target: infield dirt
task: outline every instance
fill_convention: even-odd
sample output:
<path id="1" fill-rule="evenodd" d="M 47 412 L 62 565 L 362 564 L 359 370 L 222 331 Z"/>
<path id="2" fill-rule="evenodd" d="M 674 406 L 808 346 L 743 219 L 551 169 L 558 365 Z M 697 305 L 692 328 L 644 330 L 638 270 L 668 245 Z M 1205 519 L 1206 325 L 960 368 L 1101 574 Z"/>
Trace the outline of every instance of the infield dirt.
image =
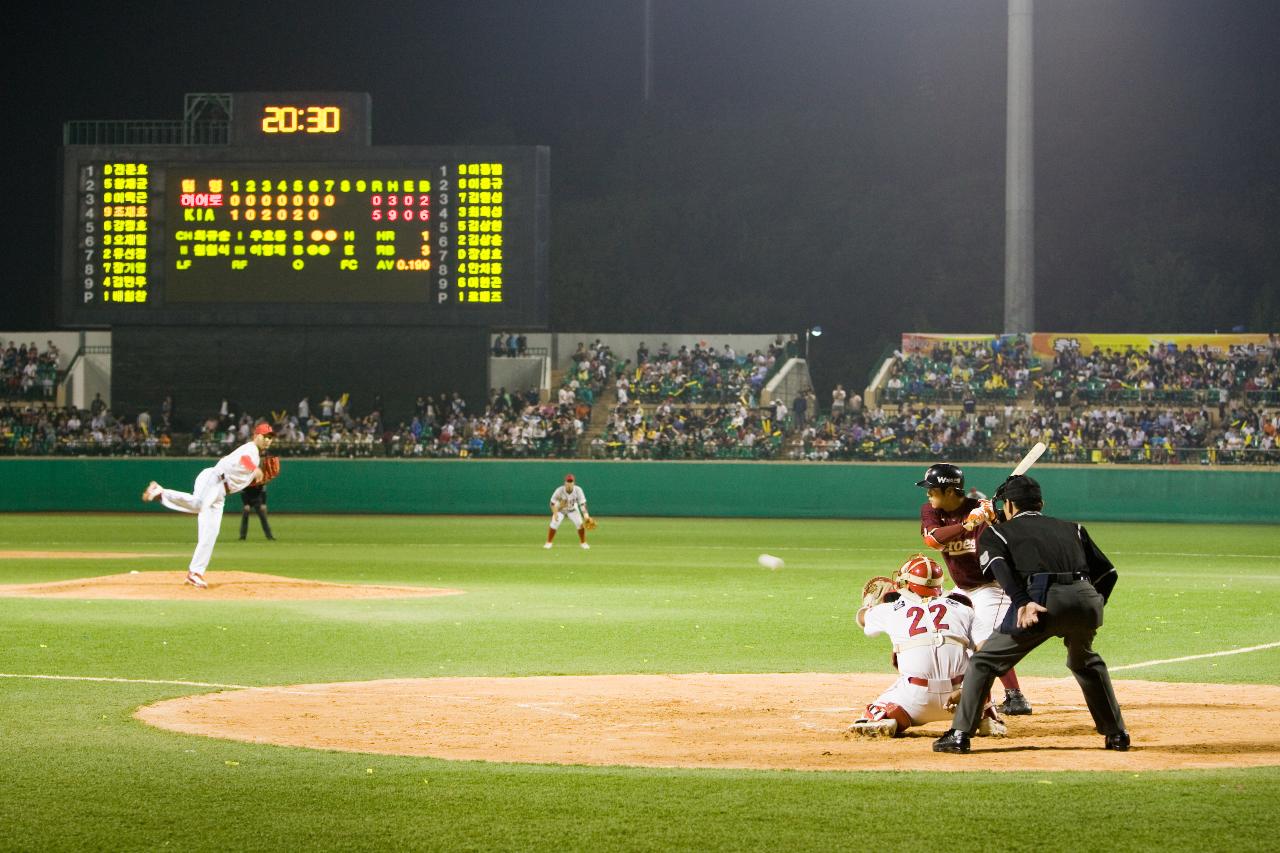
<path id="1" fill-rule="evenodd" d="M 891 740 L 863 740 L 846 733 L 848 723 L 893 680 L 893 674 L 699 674 L 406 679 L 257 688 L 172 699 L 138 709 L 138 719 L 172 731 L 251 742 L 331 750 L 502 762 L 660 767 L 824 770 L 1031 771 L 1088 770 L 1139 771 L 1280 765 L 1280 687 L 1264 685 L 1181 684 L 1127 680 L 1113 682 L 1135 745 L 1128 753 L 1104 751 L 1073 678 L 1022 678 L 1024 690 L 1036 708 L 1033 716 L 1008 718 L 1010 738 L 975 738 L 970 756 L 934 755 L 930 744 L 948 725 L 938 722 Z"/>

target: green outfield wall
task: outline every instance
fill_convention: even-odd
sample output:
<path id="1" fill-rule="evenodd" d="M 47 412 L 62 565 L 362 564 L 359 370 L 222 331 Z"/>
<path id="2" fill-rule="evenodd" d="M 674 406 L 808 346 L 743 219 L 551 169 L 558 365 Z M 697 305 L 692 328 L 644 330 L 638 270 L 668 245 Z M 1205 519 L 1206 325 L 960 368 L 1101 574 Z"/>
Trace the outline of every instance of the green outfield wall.
<path id="1" fill-rule="evenodd" d="M 438 461 L 284 459 L 282 476 L 268 488 L 272 512 L 451 514 L 536 514 L 548 512 L 549 496 L 571 470 L 588 497 L 590 511 L 600 516 L 674 516 L 840 518 L 915 518 L 923 493 L 912 484 L 922 475 L 925 465 L 820 463 L 458 460 Z M 1280 470 L 1080 466 L 1039 466 L 1032 472 L 1044 486 L 1047 512 L 1074 519 L 1280 523 Z M 10 458 L 0 461 L 0 511 L 162 511 L 140 502 L 140 492 L 152 478 L 168 487 L 189 490 L 195 477 L 211 460 L 185 459 Z M 1002 466 L 966 465 L 967 482 L 990 493 L 1008 472 Z"/>

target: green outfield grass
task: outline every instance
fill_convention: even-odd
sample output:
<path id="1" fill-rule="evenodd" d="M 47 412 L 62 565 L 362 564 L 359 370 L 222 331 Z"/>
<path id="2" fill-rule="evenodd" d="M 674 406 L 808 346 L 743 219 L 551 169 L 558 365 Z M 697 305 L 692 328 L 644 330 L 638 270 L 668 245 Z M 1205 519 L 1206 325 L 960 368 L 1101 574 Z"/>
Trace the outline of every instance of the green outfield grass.
<path id="1" fill-rule="evenodd" d="M 0 849 L 176 849 L 349 848 L 475 850 L 867 849 L 892 850 L 1273 850 L 1279 830 L 1280 769 L 1133 773 L 928 773 L 832 773 L 560 767 L 451 762 L 248 745 L 154 730 L 130 717 L 139 705 L 198 691 L 175 685 L 0 678 Z M 316 580 L 456 587 L 467 595 L 429 599 L 331 602 L 208 602 L 0 599 L 0 672 L 260 685 L 423 676 L 694 672 L 885 671 L 886 644 L 862 639 L 852 620 L 855 592 L 869 574 L 889 572 L 920 546 L 912 522 L 605 519 L 585 553 L 566 529 L 551 552 L 541 550 L 544 518 L 333 517 L 273 516 L 278 542 L 238 542 L 229 516 L 210 570 L 247 570 Z M 1280 536 L 1270 527 L 1093 523 L 1089 529 L 1122 571 L 1097 646 L 1112 667 L 1277 642 Z M 0 550 L 122 550 L 182 555 L 135 560 L 0 560 L 0 583 L 31 583 L 143 569 L 183 569 L 196 532 L 192 518 L 158 512 L 132 515 L 0 515 Z M 1116 672 L 1116 678 L 1280 684 L 1280 648 Z M 1064 676 L 1061 647 L 1051 642 L 1019 665 L 1022 674 Z M 784 557 L 787 568 L 773 573 L 755 565 L 763 550 Z M 1280 747 L 1280 731 L 1259 734 Z"/>

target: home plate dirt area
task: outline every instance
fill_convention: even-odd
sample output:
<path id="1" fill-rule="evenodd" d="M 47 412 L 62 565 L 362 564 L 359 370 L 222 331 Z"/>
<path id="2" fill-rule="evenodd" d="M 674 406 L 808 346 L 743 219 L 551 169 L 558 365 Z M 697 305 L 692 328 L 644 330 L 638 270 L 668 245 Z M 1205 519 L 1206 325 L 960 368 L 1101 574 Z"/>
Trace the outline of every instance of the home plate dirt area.
<path id="1" fill-rule="evenodd" d="M 0 585 L 0 597 L 30 597 L 86 599 L 174 600 L 282 600 L 329 600 L 415 598 L 462 594 L 464 590 L 423 587 L 330 583 L 240 571 L 213 571 L 206 575 L 208 589 L 198 589 L 184 583 L 186 571 L 133 571 L 128 573 L 34 584 Z"/>
<path id="2" fill-rule="evenodd" d="M 696 674 L 403 679 L 242 689 L 167 700 L 140 708 L 134 716 L 149 724 L 173 731 L 249 742 L 346 751 L 484 761 L 658 767 L 825 770 L 1028 771 L 1086 770 L 1139 771 L 1280 765 L 1280 687 L 1115 680 L 1114 685 L 1134 741 L 1131 752 L 1104 751 L 1073 678 L 1022 678 L 1023 686 L 1036 711 L 1030 716 L 1008 718 L 1009 738 L 975 738 L 970 756 L 932 754 L 931 741 L 948 727 L 944 722 L 909 730 L 906 737 L 878 740 L 857 739 L 845 730 L 861 709 L 892 682 L 893 674 Z"/>

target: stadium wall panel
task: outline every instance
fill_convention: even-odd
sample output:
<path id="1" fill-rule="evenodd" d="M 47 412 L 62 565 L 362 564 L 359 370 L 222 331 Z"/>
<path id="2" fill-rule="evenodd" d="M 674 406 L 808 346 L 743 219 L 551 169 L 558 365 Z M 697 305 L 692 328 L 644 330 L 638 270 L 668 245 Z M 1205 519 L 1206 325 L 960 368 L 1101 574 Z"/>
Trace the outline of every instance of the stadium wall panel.
<path id="1" fill-rule="evenodd" d="M 442 395 L 457 391 L 474 406 L 486 400 L 487 335 L 485 329 L 442 327 L 285 326 L 203 327 L 160 326 L 156 327 L 116 327 L 113 331 L 112 410 L 129 419 L 145 408 L 158 420 L 162 400 L 168 393 L 174 397 L 178 431 L 185 431 L 217 412 L 227 388 L 240 389 L 228 402 L 233 413 L 248 411 L 262 418 L 283 407 L 291 416 L 303 395 L 310 395 L 312 412 L 318 416 L 322 396 L 352 392 L 351 412 L 370 412 L 375 393 L 385 401 L 384 422 L 391 427 L 412 417 L 413 404 L 418 394 Z"/>
<path id="2" fill-rule="evenodd" d="M 672 516 L 915 519 L 924 493 L 912 484 L 922 475 L 924 465 L 876 464 L 451 460 L 430 461 L 285 459 L 281 478 L 269 487 L 272 512 L 451 514 L 547 514 L 550 494 L 571 470 L 588 496 L 591 512 L 600 516 Z M 1085 466 L 1041 466 L 1032 472 L 1043 484 L 1048 513 L 1084 520 L 1280 523 L 1280 502 L 1274 498 L 1280 472 L 1255 469 L 1187 469 Z M 10 458 L 0 461 L 0 511 L 143 511 L 139 495 L 150 479 L 185 491 L 209 459 Z M 967 482 L 990 493 L 1008 472 L 1004 467 L 966 466 Z"/>

